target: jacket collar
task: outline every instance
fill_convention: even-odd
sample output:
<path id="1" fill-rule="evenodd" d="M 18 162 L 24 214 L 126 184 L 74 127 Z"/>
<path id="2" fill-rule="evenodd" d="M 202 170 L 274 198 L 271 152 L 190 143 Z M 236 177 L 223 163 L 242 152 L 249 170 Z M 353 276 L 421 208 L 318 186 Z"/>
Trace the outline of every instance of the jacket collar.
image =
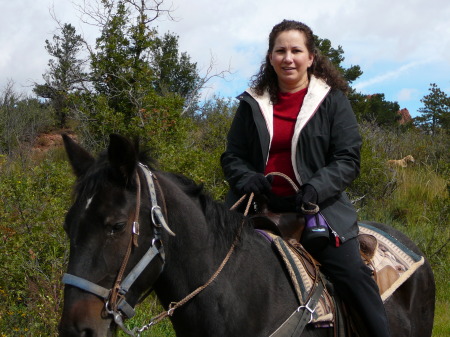
<path id="1" fill-rule="evenodd" d="M 312 75 L 310 81 L 308 88 L 308 92 L 305 98 L 296 123 L 296 130 L 301 130 L 307 122 L 314 114 L 330 90 L 330 86 L 323 80 Z M 245 90 L 258 104 L 262 114 L 266 122 L 270 136 L 272 139 L 273 131 L 273 105 L 270 100 L 270 96 L 267 91 L 262 95 L 257 95 L 252 88 Z"/>
<path id="2" fill-rule="evenodd" d="M 331 88 L 324 80 L 311 76 L 310 83 L 308 87 L 308 91 L 305 97 L 304 101 L 297 118 L 295 129 L 292 142 L 293 146 L 292 150 L 294 150 L 294 144 L 296 144 L 299 137 L 300 132 L 307 123 L 313 116 L 316 112 L 323 101 L 328 94 Z"/>

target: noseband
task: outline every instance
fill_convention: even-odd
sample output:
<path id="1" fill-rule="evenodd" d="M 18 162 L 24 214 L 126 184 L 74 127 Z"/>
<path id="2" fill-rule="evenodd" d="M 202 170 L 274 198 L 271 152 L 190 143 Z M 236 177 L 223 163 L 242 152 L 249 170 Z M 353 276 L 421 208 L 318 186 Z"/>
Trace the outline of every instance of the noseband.
<path id="1" fill-rule="evenodd" d="M 64 274 L 62 281 L 64 283 L 78 288 L 102 298 L 105 302 L 105 308 L 107 313 L 112 315 L 115 321 L 125 332 L 129 333 L 123 323 L 123 314 L 128 318 L 135 316 L 135 310 L 126 300 L 126 295 L 131 287 L 144 270 L 149 266 L 154 266 L 159 272 L 153 276 L 151 285 L 157 279 L 163 270 L 165 261 L 165 255 L 163 245 L 161 239 L 161 226 L 171 235 L 175 235 L 168 226 L 157 200 L 155 185 L 156 176 L 150 170 L 147 166 L 140 163 L 138 164 L 144 174 L 147 183 L 150 196 L 151 206 L 151 216 L 154 235 L 149 249 L 124 279 L 123 276 L 129 260 L 133 246 L 138 247 L 137 239 L 139 235 L 139 224 L 141 189 L 139 174 L 136 172 L 137 191 L 136 200 L 136 209 L 134 213 L 134 218 L 129 220 L 132 224 L 132 231 L 127 251 L 113 287 L 109 290 L 83 278 L 68 273 Z M 163 191 L 159 188 L 161 196 Z M 162 201 L 164 204 L 164 198 L 162 195 Z"/>

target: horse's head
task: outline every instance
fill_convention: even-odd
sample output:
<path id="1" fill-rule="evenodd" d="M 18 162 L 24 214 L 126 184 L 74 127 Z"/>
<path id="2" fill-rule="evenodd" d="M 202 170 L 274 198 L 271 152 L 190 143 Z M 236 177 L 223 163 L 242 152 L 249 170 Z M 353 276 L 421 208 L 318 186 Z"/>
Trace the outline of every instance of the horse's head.
<path id="1" fill-rule="evenodd" d="M 110 336 L 114 334 L 116 323 L 120 323 L 122 316 L 129 317 L 134 313 L 133 307 L 146 295 L 161 272 L 164 260 L 160 237 L 164 223 L 163 211 L 158 205 L 159 201 L 162 208 L 161 197 L 154 185 L 151 172 L 139 163 L 137 151 L 129 141 L 117 135 L 111 135 L 108 150 L 96 159 L 67 136 L 63 136 L 65 148 L 77 180 L 75 187 L 75 201 L 66 216 L 64 227 L 70 241 L 70 253 L 67 273 L 64 278 L 65 287 L 63 312 L 59 327 L 61 336 Z"/>

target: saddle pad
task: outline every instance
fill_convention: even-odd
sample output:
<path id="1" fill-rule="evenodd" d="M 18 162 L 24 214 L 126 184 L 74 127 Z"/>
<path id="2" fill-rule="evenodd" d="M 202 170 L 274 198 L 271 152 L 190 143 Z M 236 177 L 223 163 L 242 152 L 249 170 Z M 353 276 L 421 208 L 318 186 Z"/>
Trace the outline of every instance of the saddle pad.
<path id="1" fill-rule="evenodd" d="M 300 259 L 294 248 L 286 244 L 282 238 L 270 232 L 265 232 L 270 236 L 274 246 L 282 258 L 284 262 L 289 274 L 301 306 L 304 305 L 307 300 L 312 288 L 313 288 L 314 282 L 307 270 L 304 264 Z M 315 324 L 333 321 L 333 307 L 332 300 L 325 288 L 312 316 L 312 319 L 310 323 L 315 323 Z"/>
<path id="2" fill-rule="evenodd" d="M 371 225 L 363 223 L 359 223 L 360 233 L 371 235 L 377 239 L 377 248 L 369 266 L 375 270 L 376 279 L 378 284 L 383 302 L 385 302 L 393 293 L 402 284 L 424 263 L 424 257 L 420 256 L 412 251 L 391 235 Z"/>

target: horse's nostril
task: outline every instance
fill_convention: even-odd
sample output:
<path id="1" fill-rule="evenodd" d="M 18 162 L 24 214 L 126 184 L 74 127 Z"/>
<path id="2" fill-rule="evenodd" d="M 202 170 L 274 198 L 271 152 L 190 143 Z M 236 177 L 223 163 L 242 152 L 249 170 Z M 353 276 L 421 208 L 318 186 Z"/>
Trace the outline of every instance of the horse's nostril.
<path id="1" fill-rule="evenodd" d="M 99 336 L 94 330 L 90 329 L 85 329 L 81 331 L 74 329 L 64 330 L 60 329 L 59 336 L 60 337 L 105 337 L 103 336 Z"/>
<path id="2" fill-rule="evenodd" d="M 83 330 L 80 334 L 80 337 L 93 337 L 95 336 L 95 332 L 94 334 L 93 330 L 89 329 L 87 329 Z"/>
<path id="3" fill-rule="evenodd" d="M 85 329 L 81 331 L 75 328 L 71 328 L 73 329 L 64 330 L 60 330 L 60 332 L 59 336 L 62 337 L 96 337 L 98 336 L 93 329 Z"/>

